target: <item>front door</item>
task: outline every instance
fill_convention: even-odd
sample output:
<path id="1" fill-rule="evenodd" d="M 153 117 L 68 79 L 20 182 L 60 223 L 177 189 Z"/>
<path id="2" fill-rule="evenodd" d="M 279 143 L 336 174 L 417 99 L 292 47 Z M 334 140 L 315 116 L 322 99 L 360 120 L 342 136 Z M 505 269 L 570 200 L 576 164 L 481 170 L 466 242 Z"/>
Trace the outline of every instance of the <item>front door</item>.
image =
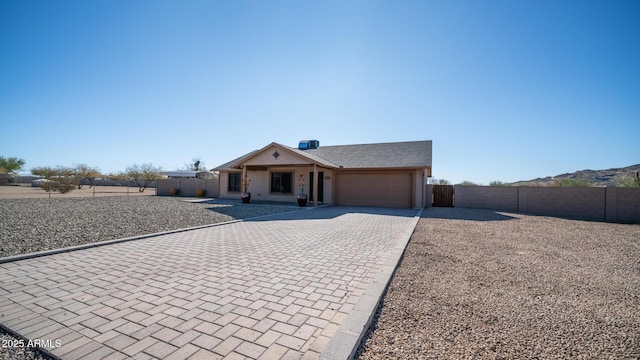
<path id="1" fill-rule="evenodd" d="M 324 177 L 323 172 L 318 172 L 318 202 L 323 202 L 323 181 Z M 310 172 L 310 177 L 309 175 L 310 183 L 310 197 L 309 195 L 310 202 L 314 202 L 313 193 L 314 186 L 313 177 L 313 172 Z"/>

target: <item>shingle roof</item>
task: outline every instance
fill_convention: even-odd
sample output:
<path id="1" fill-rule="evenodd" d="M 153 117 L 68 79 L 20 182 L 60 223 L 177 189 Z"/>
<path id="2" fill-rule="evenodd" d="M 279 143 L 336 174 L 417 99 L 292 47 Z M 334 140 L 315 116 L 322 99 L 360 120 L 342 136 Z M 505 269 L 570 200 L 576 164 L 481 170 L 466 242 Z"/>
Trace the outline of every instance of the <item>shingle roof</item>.
<path id="1" fill-rule="evenodd" d="M 354 169 L 373 168 L 426 168 L 432 166 L 432 141 L 419 141 L 384 143 L 329 146 L 321 146 L 316 149 L 301 150 L 277 144 L 288 149 L 321 165 L 336 168 Z M 232 166 L 253 155 L 260 150 L 255 150 L 247 154 L 219 166 L 213 170 L 229 170 Z"/>
<path id="2" fill-rule="evenodd" d="M 338 167 L 349 168 L 411 168 L 430 167 L 432 164 L 432 141 L 413 141 L 409 142 L 378 143 L 368 144 L 349 145 L 331 146 L 321 146 L 316 149 L 302 150 L 296 150 L 308 156 L 313 155 L 325 160 Z"/>

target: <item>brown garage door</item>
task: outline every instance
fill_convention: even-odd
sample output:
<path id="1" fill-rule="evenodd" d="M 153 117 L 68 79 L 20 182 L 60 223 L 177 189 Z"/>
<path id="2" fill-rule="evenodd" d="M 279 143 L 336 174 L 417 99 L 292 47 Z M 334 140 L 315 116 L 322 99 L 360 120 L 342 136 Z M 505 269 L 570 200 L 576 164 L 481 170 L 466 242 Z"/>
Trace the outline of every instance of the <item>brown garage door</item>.
<path id="1" fill-rule="evenodd" d="M 336 203 L 342 205 L 367 206 L 389 207 L 408 208 L 412 207 L 412 188 L 411 184 L 412 178 L 411 173 L 340 173 L 336 175 Z"/>

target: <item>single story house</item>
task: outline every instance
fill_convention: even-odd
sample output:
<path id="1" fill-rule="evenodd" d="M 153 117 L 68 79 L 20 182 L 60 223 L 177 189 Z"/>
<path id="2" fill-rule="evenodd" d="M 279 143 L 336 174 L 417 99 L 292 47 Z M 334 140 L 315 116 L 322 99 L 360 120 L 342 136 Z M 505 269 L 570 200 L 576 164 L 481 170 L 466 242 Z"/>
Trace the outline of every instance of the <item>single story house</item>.
<path id="1" fill-rule="evenodd" d="M 425 192 L 426 179 L 431 176 L 432 152 L 432 141 L 418 141 L 331 146 L 319 146 L 318 140 L 300 141 L 298 148 L 289 147 L 275 142 L 212 169 L 219 172 L 220 198 L 240 198 L 241 193 L 246 191 L 251 193 L 252 199 L 296 203 L 296 196 L 301 193 L 307 194 L 311 203 L 315 206 L 319 203 L 345 205 L 409 208 L 423 208 L 430 199 Z"/>

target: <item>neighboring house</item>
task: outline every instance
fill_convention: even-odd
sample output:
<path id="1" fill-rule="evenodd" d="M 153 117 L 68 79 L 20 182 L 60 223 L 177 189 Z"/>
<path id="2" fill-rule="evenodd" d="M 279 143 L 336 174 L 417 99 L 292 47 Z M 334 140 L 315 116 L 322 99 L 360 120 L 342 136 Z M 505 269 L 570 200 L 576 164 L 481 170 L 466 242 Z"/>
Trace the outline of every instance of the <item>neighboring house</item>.
<path id="1" fill-rule="evenodd" d="M 214 169 L 220 173 L 220 198 L 240 198 L 241 192 L 245 191 L 245 181 L 249 184 L 247 191 L 252 193 L 252 199 L 289 202 L 296 202 L 296 195 L 300 193 L 299 181 L 302 179 L 304 186 L 303 192 L 309 195 L 309 200 L 312 204 L 327 203 L 346 205 L 412 208 L 421 208 L 426 205 L 425 188 L 427 177 L 431 177 L 432 155 L 432 141 L 419 141 L 333 146 L 317 146 L 317 141 L 303 141 L 298 148 L 289 147 L 275 142 L 224 164 Z"/>
<path id="2" fill-rule="evenodd" d="M 189 178 L 210 179 L 214 179 L 214 174 L 208 171 L 168 171 L 166 172 L 160 172 L 160 175 L 165 176 L 170 179 L 173 178 Z"/>
<path id="3" fill-rule="evenodd" d="M 16 175 L 15 173 L 10 171 L 6 171 L 4 168 L 0 168 L 0 185 L 6 185 L 14 182 L 15 180 Z"/>

